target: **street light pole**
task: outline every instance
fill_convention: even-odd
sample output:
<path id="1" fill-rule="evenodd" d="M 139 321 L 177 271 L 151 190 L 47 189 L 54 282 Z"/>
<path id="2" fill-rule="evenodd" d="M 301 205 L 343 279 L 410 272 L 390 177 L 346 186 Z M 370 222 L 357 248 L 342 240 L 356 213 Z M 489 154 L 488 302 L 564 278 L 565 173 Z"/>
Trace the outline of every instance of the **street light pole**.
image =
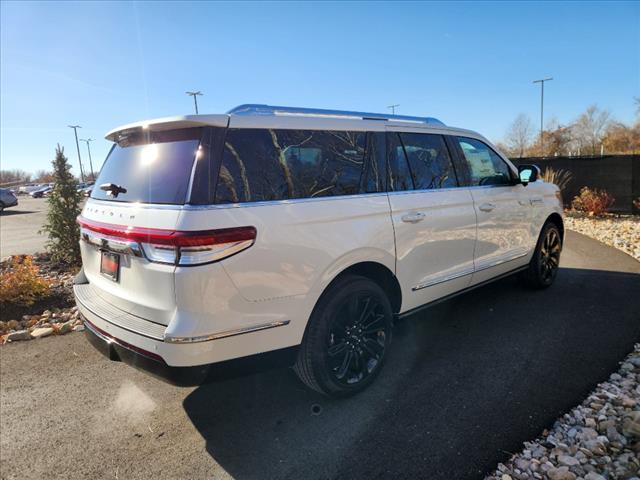
<path id="1" fill-rule="evenodd" d="M 544 101 L 544 83 L 552 80 L 554 78 L 550 77 L 533 81 L 533 83 L 541 83 L 541 99 L 540 122 L 540 134 L 541 152 L 541 156 L 544 157 L 544 148 L 543 127 L 543 123 Z"/>
<path id="2" fill-rule="evenodd" d="M 204 95 L 200 92 L 202 91 L 187 91 L 186 94 L 193 97 L 194 101 L 195 109 L 195 113 L 198 114 L 198 107 L 197 100 L 197 96 L 201 96 Z"/>
<path id="3" fill-rule="evenodd" d="M 388 109 L 391 109 L 393 115 L 395 115 L 395 109 L 401 105 L 399 104 L 395 104 L 387 106 Z"/>
<path id="4" fill-rule="evenodd" d="M 77 129 L 82 127 L 78 125 L 68 125 L 68 127 L 73 129 L 74 130 L 76 146 L 77 148 L 78 159 L 80 168 L 81 181 L 84 182 L 84 175 L 81 158 L 78 140 Z"/>
<path id="5" fill-rule="evenodd" d="M 80 139 L 80 140 L 85 142 L 87 146 L 88 153 L 90 165 L 91 179 L 93 181 L 95 181 L 95 177 L 93 168 L 92 163 L 92 159 L 90 151 L 90 142 L 94 140 L 90 138 L 86 139 Z"/>

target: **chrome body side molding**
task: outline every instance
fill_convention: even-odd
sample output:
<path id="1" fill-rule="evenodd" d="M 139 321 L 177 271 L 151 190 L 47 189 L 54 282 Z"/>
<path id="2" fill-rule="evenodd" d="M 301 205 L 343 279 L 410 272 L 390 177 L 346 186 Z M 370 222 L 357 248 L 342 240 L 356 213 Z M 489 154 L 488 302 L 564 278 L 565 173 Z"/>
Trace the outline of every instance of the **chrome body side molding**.
<path id="1" fill-rule="evenodd" d="M 242 335 L 254 332 L 288 325 L 290 323 L 289 319 L 284 321 L 276 321 L 257 325 L 234 329 L 196 337 L 173 337 L 165 335 L 164 341 L 168 343 L 195 343 L 208 341 L 231 337 L 233 336 Z"/>

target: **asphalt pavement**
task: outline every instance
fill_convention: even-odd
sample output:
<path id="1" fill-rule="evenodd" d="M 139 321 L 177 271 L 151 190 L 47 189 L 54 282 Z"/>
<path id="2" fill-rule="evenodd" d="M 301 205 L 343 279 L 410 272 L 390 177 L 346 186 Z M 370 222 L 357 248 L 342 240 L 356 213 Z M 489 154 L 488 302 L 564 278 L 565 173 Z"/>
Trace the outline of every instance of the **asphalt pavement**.
<path id="1" fill-rule="evenodd" d="M 46 235 L 38 233 L 45 221 L 48 204 L 46 198 L 39 198 L 35 199 L 21 194 L 18 198 L 18 205 L 6 209 L 0 213 L 0 258 L 18 254 L 31 254 L 43 251 L 46 241 Z"/>
<path id="2" fill-rule="evenodd" d="M 375 384 L 365 392 L 347 400 L 330 400 L 305 389 L 288 368 L 193 388 L 172 387 L 122 364 L 110 362 L 91 349 L 81 333 L 0 347 L 0 478 L 224 478 L 229 476 L 241 479 L 290 478 L 386 478 L 477 479 L 552 424 L 557 417 L 583 400 L 598 382 L 605 380 L 640 338 L 640 261 L 579 234 L 569 232 L 557 282 L 546 291 L 530 291 L 510 277 L 419 313 L 397 325 L 388 363 Z"/>

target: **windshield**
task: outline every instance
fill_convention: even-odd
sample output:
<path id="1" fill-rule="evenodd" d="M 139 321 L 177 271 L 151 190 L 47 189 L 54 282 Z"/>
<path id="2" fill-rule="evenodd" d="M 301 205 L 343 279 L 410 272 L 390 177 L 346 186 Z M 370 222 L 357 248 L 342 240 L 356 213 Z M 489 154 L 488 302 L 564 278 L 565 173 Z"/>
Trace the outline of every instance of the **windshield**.
<path id="1" fill-rule="evenodd" d="M 92 191 L 91 198 L 119 202 L 136 202 L 158 204 L 171 204 L 180 205 L 185 204 L 194 161 L 200 145 L 201 129 L 186 129 L 167 132 L 130 135 L 120 138 L 109 154 L 95 183 L 96 187 Z"/>

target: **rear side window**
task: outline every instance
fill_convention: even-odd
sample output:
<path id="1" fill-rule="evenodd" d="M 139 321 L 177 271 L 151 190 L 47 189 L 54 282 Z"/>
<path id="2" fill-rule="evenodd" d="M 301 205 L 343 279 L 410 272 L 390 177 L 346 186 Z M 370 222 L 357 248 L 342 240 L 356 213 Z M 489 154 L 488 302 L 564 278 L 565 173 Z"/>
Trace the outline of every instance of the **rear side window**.
<path id="1" fill-rule="evenodd" d="M 364 162 L 366 132 L 247 129 L 231 129 L 227 132 L 214 203 L 231 203 L 331 196 L 356 194 L 360 192 Z"/>
<path id="2" fill-rule="evenodd" d="M 135 202 L 159 204 L 185 204 L 195 156 L 200 154 L 199 147 L 202 130 L 198 128 L 164 132 L 146 133 L 140 131 L 121 137 L 108 156 L 95 183 L 95 187 L 92 191 L 91 197 L 96 199 L 120 202 Z M 108 190 L 104 190 L 99 186 L 113 184 L 119 187 L 117 195 Z"/>
<path id="3" fill-rule="evenodd" d="M 463 153 L 469 172 L 471 186 L 492 185 L 508 185 L 512 183 L 512 174 L 510 169 L 504 160 L 487 145 L 479 140 L 463 137 L 456 137 Z"/>
<path id="4" fill-rule="evenodd" d="M 423 190 L 447 188 L 453 188 L 458 186 L 456 176 L 448 150 L 443 137 L 435 134 L 408 133 L 390 134 L 389 153 L 392 181 L 395 190 Z"/>

